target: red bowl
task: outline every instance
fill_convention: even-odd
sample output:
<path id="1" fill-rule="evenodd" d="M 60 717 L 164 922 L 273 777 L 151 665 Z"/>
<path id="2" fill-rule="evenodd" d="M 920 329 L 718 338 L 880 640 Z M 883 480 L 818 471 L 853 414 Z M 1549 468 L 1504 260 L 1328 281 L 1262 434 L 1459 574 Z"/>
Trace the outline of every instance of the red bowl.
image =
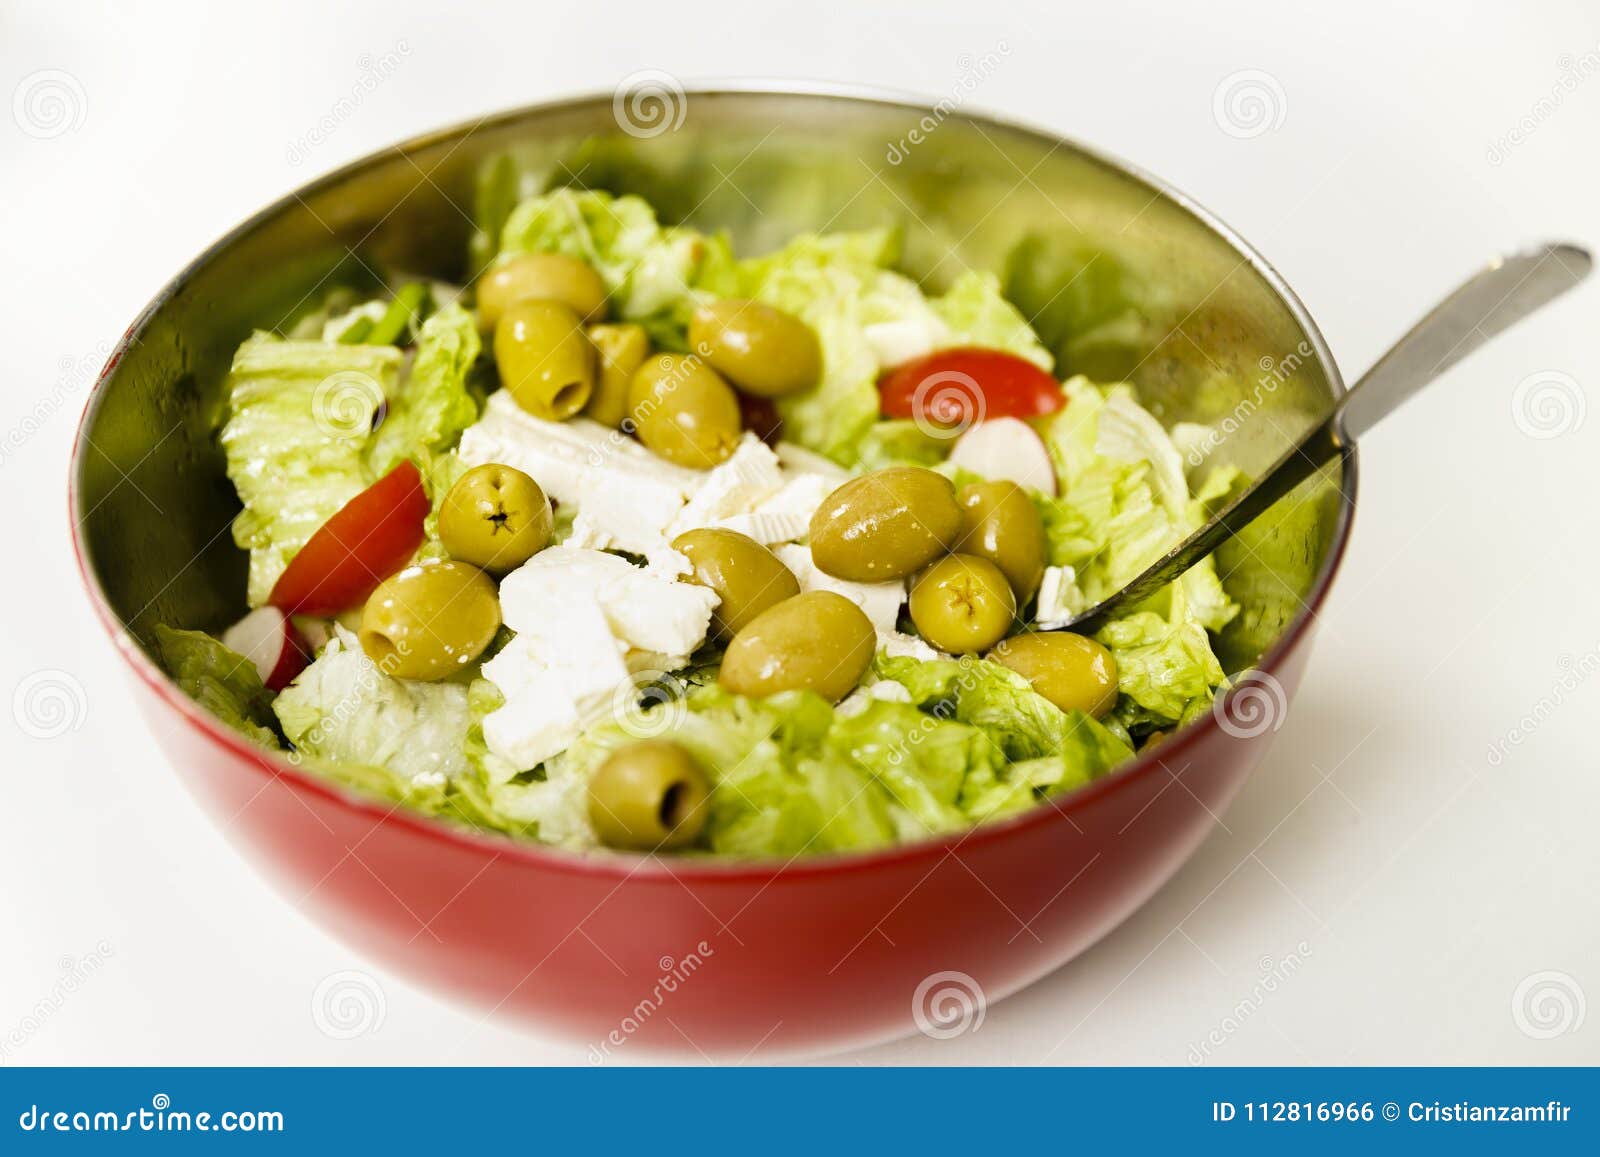
<path id="1" fill-rule="evenodd" d="M 1297 565 L 1253 576 L 1246 616 L 1219 643 L 1231 666 L 1258 670 L 1201 718 L 1112 775 L 1005 822 L 875 853 L 756 863 L 566 852 L 467 831 L 345 791 L 242 739 L 187 698 L 150 659 L 147 640 L 156 622 L 215 628 L 240 610 L 241 561 L 223 532 L 235 508 L 213 442 L 216 390 L 231 351 L 252 326 L 286 317 L 309 288 L 377 261 L 461 278 L 468 238 L 461 213 L 477 173 L 566 166 L 566 178 L 650 196 L 666 215 L 730 230 L 743 244 L 770 244 L 805 228 L 850 226 L 906 216 L 905 266 L 936 281 L 945 258 L 1007 272 L 1007 289 L 1072 366 L 1102 378 L 1129 375 L 1167 421 L 1272 410 L 1271 436 L 1234 438 L 1219 453 L 1258 467 L 1325 410 L 1344 387 L 1306 311 L 1265 262 L 1213 218 L 1152 178 L 1060 139 L 1004 123 L 884 97 L 752 90 L 658 93 L 676 127 L 649 134 L 610 96 L 527 109 L 431 135 L 341 169 L 268 208 L 203 254 L 143 312 L 112 355 L 85 410 L 72 466 L 71 514 L 79 564 L 94 607 L 130 666 L 153 732 L 193 794 L 295 904 L 390 969 L 503 1017 L 589 1044 L 592 1060 L 656 1049 L 736 1057 L 837 1049 L 940 1028 L 947 1016 L 1019 990 L 1089 947 L 1152 895 L 1201 843 L 1269 744 L 1306 663 L 1312 626 L 1347 539 L 1356 485 L 1353 453 L 1332 478 L 1288 499 L 1263 522 L 1263 535 L 1304 538 Z M 1236 565 L 1243 574 L 1254 551 L 1241 543 Z M 738 197 L 720 175 L 740 167 Z"/>

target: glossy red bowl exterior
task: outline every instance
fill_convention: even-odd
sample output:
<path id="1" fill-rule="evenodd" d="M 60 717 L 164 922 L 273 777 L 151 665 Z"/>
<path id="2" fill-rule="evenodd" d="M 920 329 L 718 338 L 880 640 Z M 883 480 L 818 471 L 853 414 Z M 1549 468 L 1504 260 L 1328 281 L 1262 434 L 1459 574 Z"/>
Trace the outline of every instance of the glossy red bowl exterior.
<path id="1" fill-rule="evenodd" d="M 235 343 L 319 280 L 350 272 L 339 251 L 458 277 L 467 238 L 451 207 L 491 157 L 579 156 L 595 169 L 591 184 L 645 192 L 671 214 L 771 243 L 800 228 L 870 223 L 915 204 L 905 263 L 927 273 L 948 254 L 994 269 L 1037 244 L 1087 245 L 1122 276 L 1113 287 L 1146 327 L 1126 351 L 1057 341 L 1072 365 L 1105 376 L 1116 356 L 1167 416 L 1218 419 L 1248 393 L 1269 352 L 1304 351 L 1270 394 L 1282 438 L 1294 434 L 1342 390 L 1335 367 L 1305 312 L 1267 266 L 1211 218 L 1153 180 L 1068 143 L 995 121 L 945 114 L 921 142 L 907 136 L 936 111 L 885 97 L 747 90 L 688 93 L 683 128 L 653 137 L 621 132 L 610 96 L 521 111 L 424 138 L 328 176 L 241 226 L 176 279 L 128 332 L 88 402 L 73 467 L 72 518 L 82 571 L 94 605 L 130 666 L 153 732 L 195 796 L 291 901 L 387 968 L 507 1019 L 588 1044 L 593 1061 L 659 1049 L 718 1057 L 793 1055 L 871 1043 L 912 1031 L 947 998 L 999 1000 L 1091 946 L 1156 891 L 1201 843 L 1264 752 L 1306 662 L 1313 619 L 1344 546 L 1354 499 L 1354 457 L 1314 496 L 1301 495 L 1270 533 L 1303 535 L 1305 562 L 1226 644 L 1257 661 L 1260 679 L 1119 772 L 1007 822 L 878 853 L 765 863 L 572 854 L 459 829 L 348 793 L 241 739 L 192 703 L 152 662 L 145 649 L 155 621 L 214 628 L 240 609 L 240 562 L 223 532 L 234 508 L 213 447 L 216 387 Z M 817 185 L 816 206 L 774 222 L 755 219 L 715 189 L 710 171 L 759 139 L 745 192 L 755 199 L 802 174 Z M 968 187 L 973 203 L 987 205 L 1030 164 L 1033 187 L 982 230 L 946 186 Z M 1241 378 L 1221 407 L 1197 382 L 1220 365 Z M 904 154 L 865 185 L 856 161 L 887 149 Z M 174 515 L 153 520 L 126 491 L 132 481 Z M 1035 290 L 1013 271 L 1006 287 L 1022 305 Z M 1180 351 L 1207 342 L 1206 366 Z M 837 187 L 816 175 L 836 163 Z"/>

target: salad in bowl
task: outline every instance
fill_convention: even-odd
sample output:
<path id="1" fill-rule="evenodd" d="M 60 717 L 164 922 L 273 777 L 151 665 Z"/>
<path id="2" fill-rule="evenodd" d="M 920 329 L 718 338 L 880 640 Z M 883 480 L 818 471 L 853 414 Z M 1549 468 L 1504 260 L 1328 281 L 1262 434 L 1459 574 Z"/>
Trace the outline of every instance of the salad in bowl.
<path id="1" fill-rule="evenodd" d="M 991 273 L 967 270 L 935 294 L 898 271 L 893 229 L 804 234 L 765 254 L 737 255 L 726 237 L 662 223 L 643 198 L 560 187 L 525 199 L 475 243 L 483 269 L 468 287 L 390 274 L 379 292 L 329 291 L 280 332 L 255 332 L 233 354 L 216 438 L 240 504 L 232 541 L 248 555 L 247 614 L 224 632 L 156 628 L 160 659 L 186 692 L 253 740 L 345 785 L 451 821 L 560 847 L 769 858 L 880 848 L 1012 815 L 1098 778 L 1208 709 L 1227 679 L 1213 641 L 1239 611 L 1210 559 L 1087 637 L 1060 629 L 1185 537 L 1240 482 L 1237 470 L 1185 452 L 1215 437 L 1209 426 L 1164 426 L 1127 383 L 1058 378 L 1052 356 Z"/>

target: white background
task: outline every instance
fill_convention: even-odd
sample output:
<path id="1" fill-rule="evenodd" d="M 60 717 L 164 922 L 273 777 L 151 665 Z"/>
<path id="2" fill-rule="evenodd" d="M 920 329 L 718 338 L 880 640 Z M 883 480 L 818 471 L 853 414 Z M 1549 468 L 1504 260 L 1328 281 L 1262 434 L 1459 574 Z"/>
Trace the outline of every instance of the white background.
<path id="1" fill-rule="evenodd" d="M 1198 197 L 1264 251 L 1299 291 L 1352 378 L 1458 278 L 1498 249 L 1546 236 L 1600 243 L 1600 15 L 1591 3 L 1449 5 L 1429 16 L 1399 4 L 1014 5 L 953 0 L 847 5 L 671 4 L 515 3 L 479 8 L 409 0 L 342 6 L 300 5 L 6 5 L 0 27 L 0 273 L 0 479 L 7 519 L 0 685 L 0 1056 L 5 1063 L 582 1062 L 583 1052 L 480 1019 L 371 968 L 268 890 L 183 794 L 131 710 L 125 676 L 88 610 L 70 561 L 64 493 L 68 444 L 86 388 L 110 345 L 149 297 L 199 249 L 252 211 L 320 172 L 412 133 L 506 106 L 611 86 L 640 68 L 690 79 L 736 74 L 863 81 L 948 97 L 969 59 L 1004 48 L 1002 63 L 968 100 L 1128 156 Z M 1600 609 L 1595 504 L 1600 418 L 1584 409 L 1600 378 L 1594 282 L 1456 370 L 1363 443 L 1363 496 L 1354 539 L 1300 696 L 1269 757 L 1210 840 L 1169 887 L 1102 944 L 951 1041 L 917 1038 L 841 1059 L 864 1062 L 1185 1063 L 1214 1029 L 1208 1063 L 1597 1062 L 1600 1003 L 1600 753 Z M 330 1039 L 312 1018 L 313 991 L 330 973 L 369 970 L 384 993 L 383 1022 L 352 1040 Z M 1221 131 L 1213 106 L 1218 87 L 1241 70 L 1263 70 L 1278 124 L 1244 140 Z M 360 81 L 361 59 L 403 49 L 402 64 L 296 164 L 290 152 Z M 52 724 L 37 693 L 62 671 L 83 691 Z M 1293 957 L 1294 975 L 1263 996 L 1261 970 Z M 100 956 L 88 980 L 63 995 L 62 969 Z M 40 86 L 66 94 L 65 121 L 36 101 Z"/>

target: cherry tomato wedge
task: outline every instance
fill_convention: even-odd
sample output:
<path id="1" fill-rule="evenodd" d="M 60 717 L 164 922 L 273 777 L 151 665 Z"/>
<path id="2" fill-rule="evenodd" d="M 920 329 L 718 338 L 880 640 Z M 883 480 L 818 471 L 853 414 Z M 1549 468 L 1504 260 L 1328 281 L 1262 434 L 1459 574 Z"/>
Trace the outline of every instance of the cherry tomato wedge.
<path id="1" fill-rule="evenodd" d="M 890 369 L 879 378 L 882 414 L 891 418 L 918 418 L 943 425 L 968 425 L 991 417 L 1031 418 L 1055 412 L 1066 404 L 1059 383 L 1047 372 L 1027 360 L 999 350 L 975 347 L 961 347 L 937 351 Z"/>
<path id="2" fill-rule="evenodd" d="M 293 558 L 273 588 L 267 602 L 288 614 L 331 616 L 363 602 L 382 581 L 405 565 L 425 539 L 424 522 L 430 507 L 419 470 L 408 460 L 347 502 L 311 538 Z"/>

